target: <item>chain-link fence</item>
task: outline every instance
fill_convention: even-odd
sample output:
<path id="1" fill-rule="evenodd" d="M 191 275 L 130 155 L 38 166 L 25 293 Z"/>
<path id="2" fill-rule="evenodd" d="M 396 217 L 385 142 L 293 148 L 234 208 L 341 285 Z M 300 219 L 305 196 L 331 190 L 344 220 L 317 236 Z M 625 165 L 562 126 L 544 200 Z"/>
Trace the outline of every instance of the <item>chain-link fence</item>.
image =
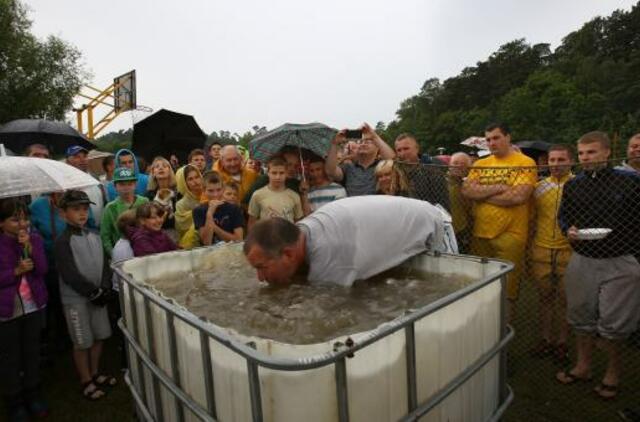
<path id="1" fill-rule="evenodd" d="M 621 161 L 586 166 L 514 167 L 477 167 L 400 164 L 410 182 L 412 196 L 445 206 L 451 213 L 461 253 L 506 259 L 515 263 L 517 267 L 508 280 L 507 294 L 510 299 L 510 318 L 517 335 L 510 347 L 508 367 L 509 381 L 517 396 L 507 415 L 506 421 L 616 421 L 616 411 L 628 407 L 640 407 L 640 333 L 637 328 L 640 311 L 640 191 L 640 176 Z M 578 360 L 577 341 L 581 346 Z"/>

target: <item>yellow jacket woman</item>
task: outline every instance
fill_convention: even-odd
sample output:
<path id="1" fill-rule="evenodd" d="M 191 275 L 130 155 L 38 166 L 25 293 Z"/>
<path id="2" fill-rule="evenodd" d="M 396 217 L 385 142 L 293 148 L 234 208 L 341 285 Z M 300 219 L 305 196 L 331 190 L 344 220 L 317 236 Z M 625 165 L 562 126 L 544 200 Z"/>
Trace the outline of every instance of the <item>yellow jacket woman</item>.
<path id="1" fill-rule="evenodd" d="M 180 246 L 187 248 L 193 247 L 198 245 L 197 239 L 186 239 L 185 236 L 193 226 L 192 210 L 200 204 L 200 198 L 204 189 L 203 180 L 202 176 L 197 168 L 191 165 L 187 165 L 177 170 L 176 174 L 177 190 L 183 197 L 176 203 L 175 222 L 175 227 Z"/>

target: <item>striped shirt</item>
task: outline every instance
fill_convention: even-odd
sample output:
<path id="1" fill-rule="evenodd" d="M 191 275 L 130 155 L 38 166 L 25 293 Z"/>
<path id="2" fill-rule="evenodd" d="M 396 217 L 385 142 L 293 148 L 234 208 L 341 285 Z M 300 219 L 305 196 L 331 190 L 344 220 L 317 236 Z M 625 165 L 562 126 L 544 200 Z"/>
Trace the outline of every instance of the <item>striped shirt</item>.
<path id="1" fill-rule="evenodd" d="M 340 185 L 336 183 L 327 184 L 329 185 L 313 188 L 315 187 L 310 188 L 307 197 L 312 211 L 315 211 L 324 205 L 333 201 L 344 198 L 347 196 L 344 188 Z"/>

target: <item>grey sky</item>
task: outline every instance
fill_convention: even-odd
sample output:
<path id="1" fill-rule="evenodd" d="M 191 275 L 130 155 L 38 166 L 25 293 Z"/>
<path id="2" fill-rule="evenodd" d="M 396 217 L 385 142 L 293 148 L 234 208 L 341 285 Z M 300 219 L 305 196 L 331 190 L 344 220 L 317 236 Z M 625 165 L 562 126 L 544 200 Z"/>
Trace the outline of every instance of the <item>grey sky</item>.
<path id="1" fill-rule="evenodd" d="M 516 38 L 525 38 L 531 43 L 549 42 L 554 49 L 564 36 L 595 16 L 604 16 L 619 8 L 629 10 L 635 1 L 590 0 L 486 1 L 405 0 L 323 1 L 282 0 L 278 1 L 112 0 L 108 2 L 69 0 L 27 0 L 36 36 L 55 34 L 77 46 L 82 52 L 95 86 L 106 87 L 115 76 L 132 69 L 137 69 L 139 103 L 156 109 L 165 108 L 194 115 L 205 132 L 222 129 L 243 133 L 256 123 L 272 128 L 285 122 L 301 123 L 319 121 L 337 127 L 354 127 L 363 122 L 391 121 L 402 100 L 416 93 L 428 77 L 445 79 L 487 57 L 501 45 Z M 128 113 L 121 116 L 104 132 L 131 127 L 133 118 Z"/>

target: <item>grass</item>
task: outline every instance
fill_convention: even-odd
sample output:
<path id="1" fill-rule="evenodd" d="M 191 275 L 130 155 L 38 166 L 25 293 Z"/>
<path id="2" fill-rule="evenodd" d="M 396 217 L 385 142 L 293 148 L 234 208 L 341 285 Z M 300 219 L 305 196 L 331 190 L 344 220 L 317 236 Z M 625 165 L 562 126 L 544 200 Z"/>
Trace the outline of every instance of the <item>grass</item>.
<path id="1" fill-rule="evenodd" d="M 628 342 L 623 345 L 622 352 L 623 373 L 617 398 L 612 401 L 602 401 L 592 391 L 604 374 L 606 363 L 604 353 L 598 350 L 594 351 L 593 381 L 588 383 L 580 383 L 568 386 L 561 384 L 555 380 L 556 373 L 564 368 L 555 365 L 550 358 L 540 359 L 530 357 L 528 351 L 539 341 L 537 321 L 537 295 L 531 283 L 522 284 L 514 327 L 517 335 L 510 346 L 510 359 L 509 363 L 511 375 L 508 381 L 514 391 L 515 399 L 505 416 L 506 421 L 560 421 L 564 422 L 581 421 L 606 422 L 619 420 L 616 412 L 622 408 L 640 406 L 640 349 Z M 573 337 L 569 340 L 570 348 L 570 358 L 574 361 Z"/>
<path id="2" fill-rule="evenodd" d="M 571 422 L 575 421 L 606 422 L 617 420 L 616 411 L 624 407 L 640 405 L 640 349 L 628 343 L 623 346 L 623 378 L 618 396 L 615 401 L 605 402 L 597 398 L 592 389 L 602 376 L 606 362 L 602 352 L 595 352 L 593 382 L 564 386 L 555 381 L 555 374 L 561 369 L 549 359 L 538 359 L 530 357 L 528 352 L 538 340 L 536 292 L 530 283 L 524 283 L 521 289 L 517 317 L 514 323 L 516 336 L 510 347 L 510 376 L 508 382 L 514 390 L 515 398 L 504 419 L 508 422 L 535 421 Z M 50 421 L 133 421 L 132 403 L 128 389 L 120 375 L 118 387 L 109 392 L 108 396 L 97 402 L 89 402 L 81 396 L 79 383 L 73 368 L 70 352 L 66 352 L 56 358 L 56 366 L 45 370 L 43 375 L 46 395 L 51 407 Z M 114 340 L 110 339 L 105 345 L 104 360 L 105 370 L 113 374 L 120 374 L 118 367 L 119 359 Z"/>
<path id="3" fill-rule="evenodd" d="M 45 390 L 45 394 L 50 406 L 50 415 L 47 421 L 58 422 L 75 422 L 82 421 L 99 422 L 103 421 L 116 422 L 133 421 L 133 409 L 130 395 L 119 368 L 119 356 L 113 336 L 112 338 L 106 341 L 103 354 L 103 372 L 117 375 L 119 384 L 108 392 L 107 396 L 93 403 L 82 396 L 80 383 L 74 369 L 70 350 L 54 357 L 55 361 L 54 366 L 43 370 L 43 383 Z"/>

